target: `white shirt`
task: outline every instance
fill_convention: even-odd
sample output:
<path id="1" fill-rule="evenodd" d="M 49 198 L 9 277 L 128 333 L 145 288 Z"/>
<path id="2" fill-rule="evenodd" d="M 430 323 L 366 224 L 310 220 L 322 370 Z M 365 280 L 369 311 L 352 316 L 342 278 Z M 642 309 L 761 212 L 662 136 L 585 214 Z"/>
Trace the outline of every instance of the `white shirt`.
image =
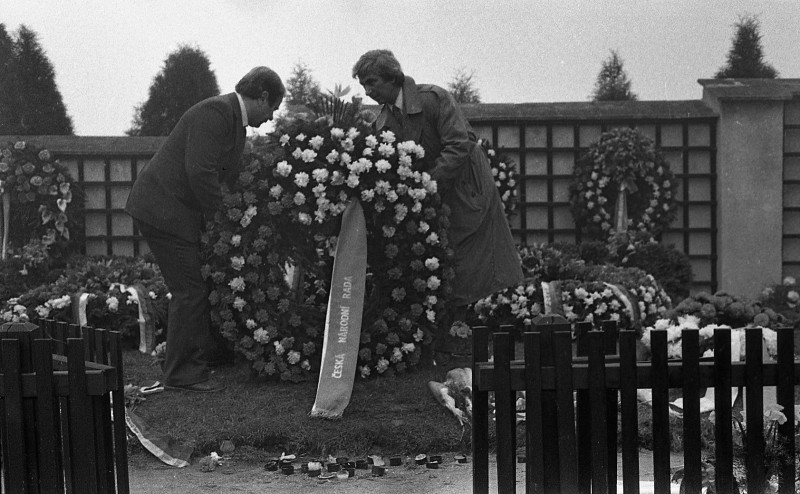
<path id="1" fill-rule="evenodd" d="M 242 114 L 242 126 L 247 128 L 248 124 L 248 118 L 246 109 L 242 96 L 238 93 L 236 93 L 237 98 L 239 103 Z"/>
<path id="2" fill-rule="evenodd" d="M 403 88 L 401 87 L 395 102 L 394 105 L 402 111 L 403 109 Z"/>

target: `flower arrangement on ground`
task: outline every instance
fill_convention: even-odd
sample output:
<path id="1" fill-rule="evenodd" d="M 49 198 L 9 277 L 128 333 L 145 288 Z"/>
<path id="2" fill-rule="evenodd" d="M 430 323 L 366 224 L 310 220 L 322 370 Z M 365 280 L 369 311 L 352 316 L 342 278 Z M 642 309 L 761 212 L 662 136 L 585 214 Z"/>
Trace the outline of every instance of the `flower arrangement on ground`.
<path id="1" fill-rule="evenodd" d="M 526 279 L 521 285 L 504 290 L 477 302 L 472 306 L 480 322 L 491 326 L 499 324 L 513 324 L 523 328 L 531 327 L 533 318 L 540 314 L 551 313 L 560 313 L 571 323 L 590 322 L 599 328 L 603 320 L 617 320 L 621 327 L 640 330 L 645 326 L 651 324 L 664 315 L 671 306 L 671 300 L 652 276 L 637 268 L 622 268 L 610 265 L 590 265 L 579 259 L 574 252 L 565 252 L 552 245 L 522 247 L 521 252 Z"/>
<path id="2" fill-rule="evenodd" d="M 604 240 L 616 232 L 615 218 L 617 218 L 620 198 L 626 195 L 627 224 L 624 229 L 646 232 L 655 237 L 670 225 L 675 217 L 677 207 L 675 197 L 677 183 L 668 163 L 656 148 L 652 140 L 642 135 L 638 130 L 629 128 L 614 128 L 600 136 L 599 140 L 591 144 L 587 153 L 576 162 L 570 187 L 571 209 L 577 226 L 586 237 Z"/>
<path id="3" fill-rule="evenodd" d="M 397 142 L 391 131 L 372 136 L 367 126 L 357 120 L 350 126 L 334 124 L 334 118 L 310 116 L 284 120 L 273 135 L 269 152 L 249 152 L 249 162 L 234 188 L 224 193 L 224 206 L 203 240 L 208 247 L 203 272 L 211 285 L 212 321 L 249 361 L 257 374 L 298 381 L 318 369 L 334 248 L 342 213 L 351 199 L 362 201 L 368 232 L 367 282 L 358 367 L 361 376 L 402 372 L 418 364 L 422 345 L 428 342 L 444 310 L 452 272 L 447 236 L 448 212 L 439 199 L 435 182 L 426 174 L 413 169 L 425 151 L 414 142 Z"/>
<path id="4" fill-rule="evenodd" d="M 39 149 L 30 143 L 20 140 L 0 148 L 0 197 L 7 193 L 9 200 L 7 205 L 10 209 L 9 237 L 6 241 L 10 251 L 22 250 L 29 242 L 38 242 L 47 247 L 51 255 L 61 256 L 65 254 L 70 242 L 79 230 L 78 213 L 81 208 L 81 196 L 68 170 L 55 159 L 47 149 Z"/>
<path id="5" fill-rule="evenodd" d="M 61 275 L 54 282 L 41 285 L 5 301 L 0 308 L 0 321 L 5 322 L 50 319 L 71 323 L 78 323 L 82 320 L 89 326 L 120 331 L 127 346 L 135 347 L 139 344 L 141 316 L 145 314 L 150 320 L 156 340 L 163 338 L 170 295 L 157 267 L 146 259 L 113 258 L 109 259 L 87 258 L 74 258 Z"/>
<path id="6" fill-rule="evenodd" d="M 726 325 L 720 325 L 713 323 L 703 324 L 701 318 L 693 315 L 678 316 L 676 321 L 669 319 L 658 319 L 653 326 L 646 327 L 643 331 L 641 341 L 648 351 L 651 349 L 652 330 L 663 330 L 667 332 L 668 358 L 675 359 L 682 359 L 682 332 L 686 329 L 698 330 L 700 355 L 704 357 L 713 357 L 714 333 L 716 329 L 721 328 L 731 329 L 731 350 L 734 357 L 738 356 L 737 360 L 743 361 L 746 356 L 746 347 L 745 343 L 746 333 L 744 327 L 732 328 Z M 767 353 L 773 359 L 777 358 L 777 331 L 766 327 L 762 327 L 762 335 Z"/>
<path id="7" fill-rule="evenodd" d="M 782 283 L 767 287 L 763 290 L 759 300 L 764 307 L 771 308 L 779 315 L 785 318 L 787 324 L 794 324 L 800 321 L 800 286 L 795 278 L 791 276 L 787 276 L 782 281 Z"/>
<path id="8" fill-rule="evenodd" d="M 707 292 L 700 292 L 684 299 L 665 315 L 666 319 L 677 320 L 679 316 L 692 315 L 699 318 L 701 327 L 710 324 L 726 325 L 735 328 L 752 325 L 766 327 L 774 327 L 786 323 L 786 318 L 761 302 L 742 297 L 736 296 L 724 291 L 718 291 L 712 295 Z"/>

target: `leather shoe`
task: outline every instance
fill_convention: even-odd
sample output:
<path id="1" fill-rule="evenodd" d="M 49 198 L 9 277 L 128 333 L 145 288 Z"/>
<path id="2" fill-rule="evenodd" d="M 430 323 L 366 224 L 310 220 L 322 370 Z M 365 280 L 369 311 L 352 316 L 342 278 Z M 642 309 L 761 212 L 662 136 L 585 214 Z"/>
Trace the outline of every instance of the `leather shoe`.
<path id="1" fill-rule="evenodd" d="M 209 380 L 203 382 L 185 385 L 167 385 L 166 389 L 181 391 L 186 391 L 200 393 L 204 393 L 219 392 L 225 389 L 224 385 L 220 383 Z"/>

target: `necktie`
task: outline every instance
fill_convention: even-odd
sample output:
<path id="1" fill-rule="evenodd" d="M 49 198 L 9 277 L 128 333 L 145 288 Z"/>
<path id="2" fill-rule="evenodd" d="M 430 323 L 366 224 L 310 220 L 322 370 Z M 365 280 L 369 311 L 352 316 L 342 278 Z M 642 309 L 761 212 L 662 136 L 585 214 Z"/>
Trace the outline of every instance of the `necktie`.
<path id="1" fill-rule="evenodd" d="M 398 125 L 401 127 L 403 126 L 403 122 L 402 113 L 400 109 L 396 106 L 391 104 L 390 108 Z"/>

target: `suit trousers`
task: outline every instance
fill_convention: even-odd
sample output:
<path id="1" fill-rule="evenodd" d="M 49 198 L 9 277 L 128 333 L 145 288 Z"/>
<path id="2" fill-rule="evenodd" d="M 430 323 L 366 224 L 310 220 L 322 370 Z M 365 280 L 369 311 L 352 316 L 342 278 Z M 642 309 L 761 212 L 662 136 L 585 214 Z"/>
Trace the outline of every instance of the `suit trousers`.
<path id="1" fill-rule="evenodd" d="M 210 325 L 210 304 L 208 300 L 208 289 L 201 273 L 200 250 L 199 242 L 190 242 L 135 219 L 135 224 L 145 239 L 159 266 L 172 297 L 169 303 L 165 361 L 163 369 L 165 385 L 189 385 L 209 380 L 208 364 L 202 357 L 213 346 Z"/>

